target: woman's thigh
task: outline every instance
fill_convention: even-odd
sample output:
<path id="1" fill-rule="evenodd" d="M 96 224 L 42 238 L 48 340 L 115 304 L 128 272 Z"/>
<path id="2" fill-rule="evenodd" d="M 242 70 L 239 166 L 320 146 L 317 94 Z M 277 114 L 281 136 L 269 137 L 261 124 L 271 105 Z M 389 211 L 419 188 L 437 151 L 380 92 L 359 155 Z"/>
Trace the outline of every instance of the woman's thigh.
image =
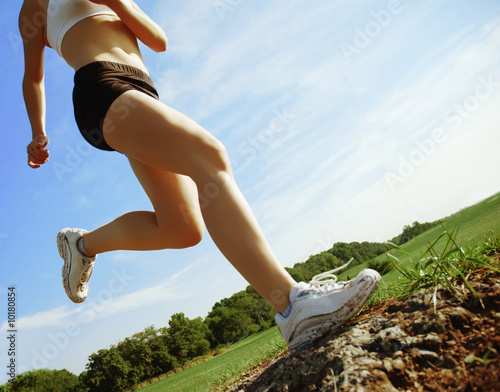
<path id="1" fill-rule="evenodd" d="M 164 235 L 168 236 L 167 241 L 171 241 L 175 243 L 179 243 L 179 247 L 183 247 L 192 246 L 199 242 L 203 236 L 204 224 L 200 208 L 197 189 L 195 184 L 189 177 L 169 172 L 149 166 L 133 158 L 129 158 L 130 164 L 135 174 L 149 198 L 155 211 L 157 223 L 160 230 Z M 179 237 L 177 240 L 173 237 Z"/>
<path id="2" fill-rule="evenodd" d="M 128 91 L 120 96 L 111 106 L 107 113 L 103 127 L 105 141 L 114 149 L 135 160 L 165 171 L 189 176 L 195 179 L 200 170 L 209 170 L 214 167 L 229 168 L 229 161 L 224 148 L 220 142 L 202 127 L 186 116 L 172 108 L 147 95 L 137 91 Z"/>

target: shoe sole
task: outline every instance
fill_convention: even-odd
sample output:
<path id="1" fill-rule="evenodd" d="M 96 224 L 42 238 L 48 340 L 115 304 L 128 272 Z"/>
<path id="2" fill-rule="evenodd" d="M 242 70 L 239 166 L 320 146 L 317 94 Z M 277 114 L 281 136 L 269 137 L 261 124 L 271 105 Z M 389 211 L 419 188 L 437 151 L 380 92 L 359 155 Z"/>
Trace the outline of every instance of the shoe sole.
<path id="1" fill-rule="evenodd" d="M 62 269 L 62 278 L 63 286 L 68 297 L 72 302 L 77 303 L 82 303 L 85 299 L 74 297 L 71 292 L 69 283 L 69 279 L 71 271 L 71 264 L 69 260 L 71 260 L 71 251 L 66 234 L 70 229 L 63 229 L 58 233 L 57 237 L 57 241 L 58 251 L 60 256 L 64 261 Z M 65 256 L 69 253 L 70 257 L 66 258 Z"/>
<path id="2" fill-rule="evenodd" d="M 336 331 L 338 329 L 359 312 L 377 289 L 380 279 L 380 275 L 376 271 L 367 269 L 362 272 L 368 273 L 366 277 L 363 277 L 359 280 L 367 279 L 371 280 L 371 283 L 363 288 L 360 292 L 344 305 L 339 311 L 334 314 L 322 315 L 317 318 L 322 319 L 329 318 L 322 323 L 304 331 L 303 333 L 291 341 L 288 345 L 291 352 L 294 352 L 303 348 L 312 342 L 322 337 L 327 333 Z M 313 337 L 308 337 L 304 339 L 304 335 L 307 335 L 310 330 L 315 330 L 316 332 Z M 342 321 L 333 323 L 332 316 Z"/>

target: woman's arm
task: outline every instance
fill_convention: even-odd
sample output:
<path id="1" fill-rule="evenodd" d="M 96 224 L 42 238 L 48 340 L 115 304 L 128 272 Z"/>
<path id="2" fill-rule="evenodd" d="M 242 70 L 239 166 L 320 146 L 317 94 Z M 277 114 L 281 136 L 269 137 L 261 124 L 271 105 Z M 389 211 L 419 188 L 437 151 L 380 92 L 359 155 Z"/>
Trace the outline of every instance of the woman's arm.
<path id="1" fill-rule="evenodd" d="M 49 152 L 45 149 L 49 141 L 45 129 L 45 113 L 46 109 L 44 79 L 44 67 L 43 65 L 45 45 L 43 35 L 43 28 L 40 22 L 40 12 L 43 12 L 37 2 L 30 0 L 24 2 L 20 13 L 19 22 L 19 28 L 23 40 L 24 50 L 25 71 L 23 81 L 23 94 L 26 107 L 32 130 L 32 141 L 28 146 L 28 163 L 30 167 L 37 168 L 48 160 Z"/>
<path id="2" fill-rule="evenodd" d="M 96 3 L 106 5 L 114 11 L 122 21 L 136 36 L 139 40 L 156 52 L 164 52 L 167 48 L 168 40 L 162 28 L 157 24 L 146 14 L 131 0 L 131 6 L 126 2 L 122 0 L 88 0 Z"/>

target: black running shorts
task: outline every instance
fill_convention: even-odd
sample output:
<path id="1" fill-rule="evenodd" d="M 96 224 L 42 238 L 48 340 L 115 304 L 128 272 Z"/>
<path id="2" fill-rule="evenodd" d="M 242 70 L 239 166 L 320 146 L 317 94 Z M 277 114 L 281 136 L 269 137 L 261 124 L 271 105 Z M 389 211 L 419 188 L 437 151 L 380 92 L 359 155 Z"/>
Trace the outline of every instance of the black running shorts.
<path id="1" fill-rule="evenodd" d="M 106 61 L 98 61 L 86 65 L 76 71 L 74 79 L 75 84 L 73 92 L 73 99 L 75 119 L 82 136 L 93 146 L 102 150 L 115 151 L 105 142 L 103 128 L 104 119 L 112 103 L 123 93 L 130 90 L 137 90 L 159 100 L 158 94 L 149 75 L 135 67 L 124 64 Z"/>

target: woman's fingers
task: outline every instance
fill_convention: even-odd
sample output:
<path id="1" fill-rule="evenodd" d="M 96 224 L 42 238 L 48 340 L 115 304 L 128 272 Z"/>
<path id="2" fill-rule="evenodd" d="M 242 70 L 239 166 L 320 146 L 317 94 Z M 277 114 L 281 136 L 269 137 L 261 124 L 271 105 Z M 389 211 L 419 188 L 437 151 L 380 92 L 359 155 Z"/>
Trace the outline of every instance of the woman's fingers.
<path id="1" fill-rule="evenodd" d="M 30 143 L 27 148 L 28 158 L 28 165 L 33 168 L 39 168 L 43 164 L 47 162 L 49 158 L 49 152 L 46 148 L 49 142 L 49 138 L 45 136 L 39 136 Z"/>

